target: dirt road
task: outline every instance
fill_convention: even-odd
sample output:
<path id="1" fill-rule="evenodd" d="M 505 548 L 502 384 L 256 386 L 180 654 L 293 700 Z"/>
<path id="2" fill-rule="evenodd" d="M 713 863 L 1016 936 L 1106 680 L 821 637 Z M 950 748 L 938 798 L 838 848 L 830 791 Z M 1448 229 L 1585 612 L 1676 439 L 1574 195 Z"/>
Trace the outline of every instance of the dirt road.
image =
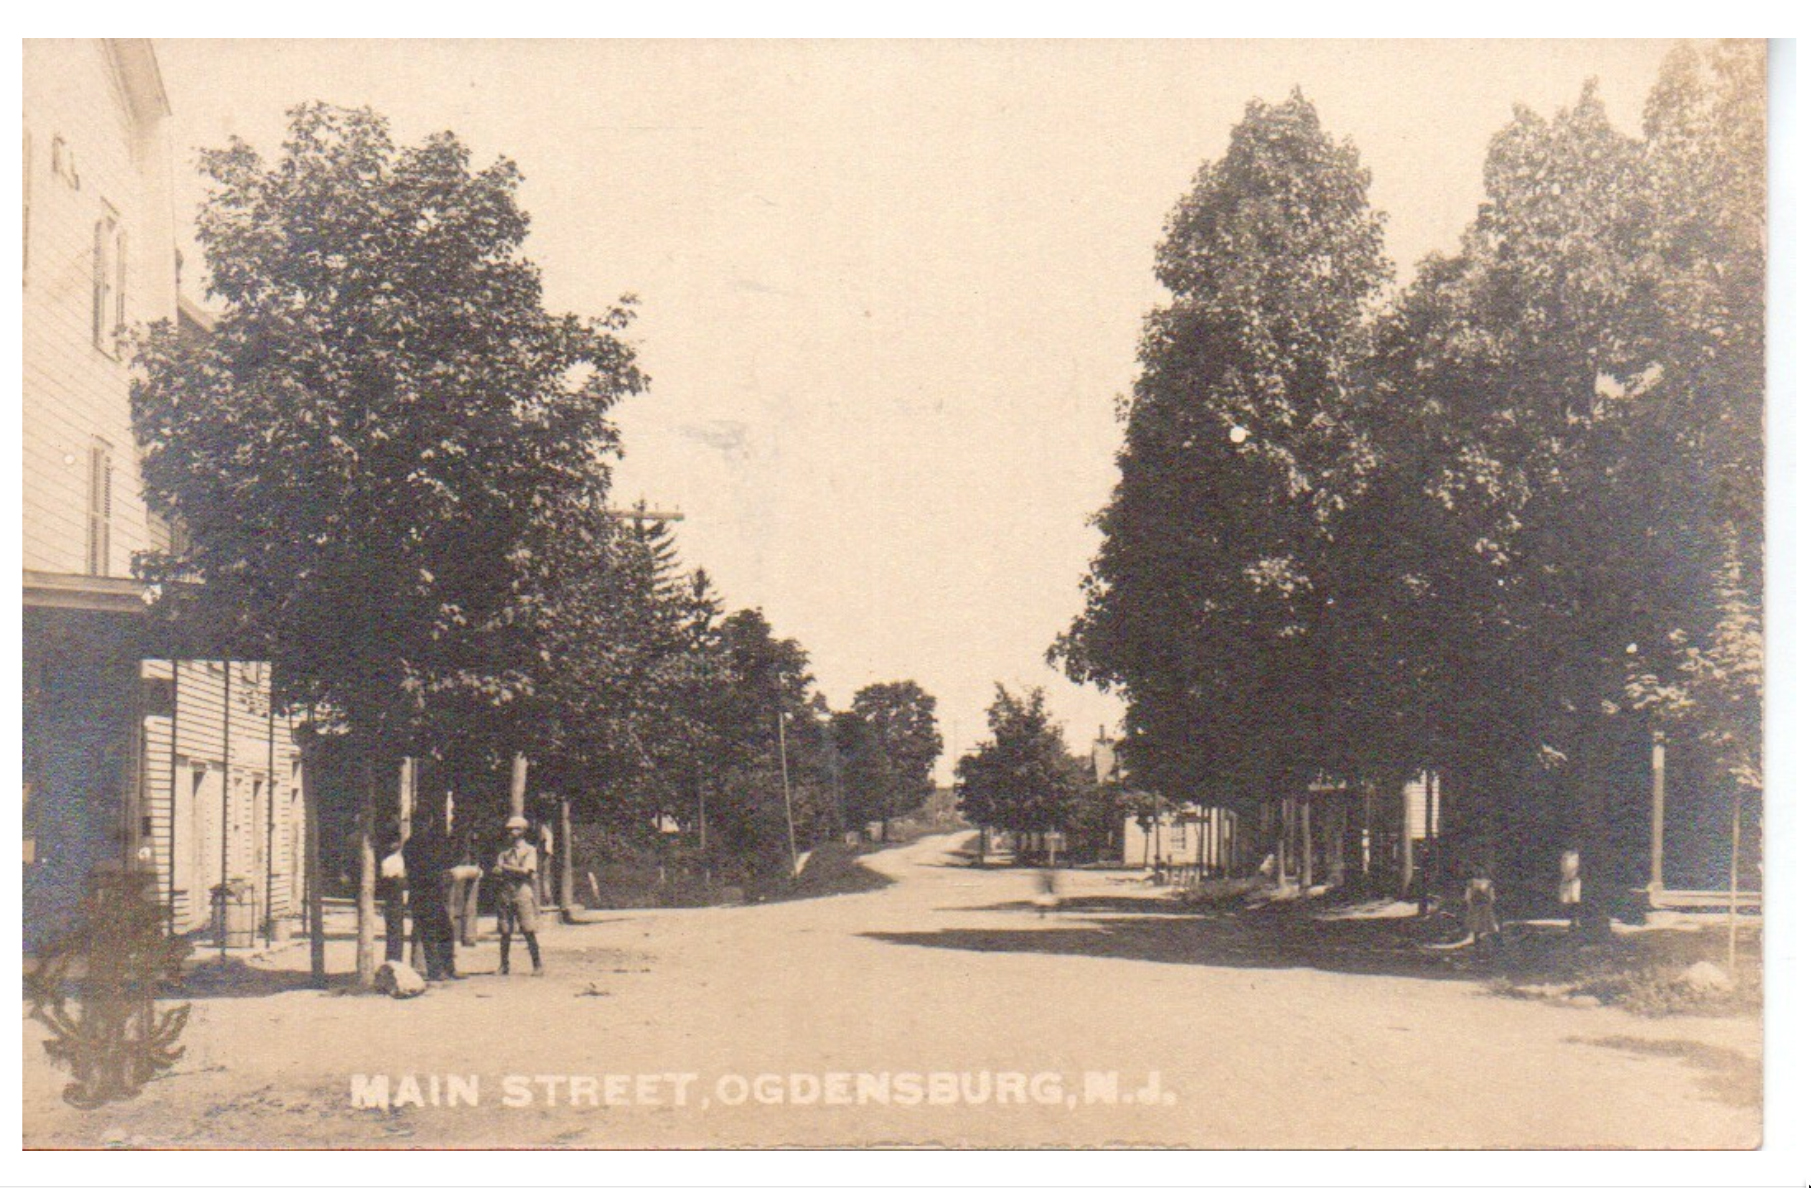
<path id="1" fill-rule="evenodd" d="M 864 860 L 895 882 L 870 893 L 745 907 L 604 913 L 597 922 L 548 931 L 548 977 L 494 977 L 495 943 L 459 954 L 469 978 L 402 1002 L 304 988 L 305 947 L 281 950 L 216 983 L 199 977 L 185 1060 L 133 1101 L 82 1114 L 57 1100 L 63 1078 L 41 1056 L 42 1028 L 26 1021 L 24 1116 L 26 1146 L 548 1146 L 1145 1145 L 1215 1147 L 1747 1147 L 1759 1141 L 1759 1022 L 1752 1019 L 1641 1019 L 1610 1008 L 1576 1009 L 1491 996 L 1473 980 L 1276 947 L 1235 912 L 1207 917 L 1177 911 L 1125 873 L 1071 875 L 1062 908 L 1040 915 L 1024 871 L 970 868 L 954 850 L 960 837 L 935 837 Z M 335 942 L 332 969 L 350 969 L 351 946 Z"/>

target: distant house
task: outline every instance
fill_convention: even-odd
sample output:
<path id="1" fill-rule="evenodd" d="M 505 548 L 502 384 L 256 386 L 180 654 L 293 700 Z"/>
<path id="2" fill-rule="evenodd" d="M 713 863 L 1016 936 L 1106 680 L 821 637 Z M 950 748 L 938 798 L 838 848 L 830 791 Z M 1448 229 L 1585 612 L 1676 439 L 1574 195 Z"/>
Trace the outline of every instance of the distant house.
<path id="1" fill-rule="evenodd" d="M 1122 860 L 1125 865 L 1155 869 L 1187 869 L 1203 872 L 1209 877 L 1227 877 L 1241 872 L 1239 816 L 1233 809 L 1191 803 L 1162 809 L 1156 815 L 1131 813 L 1125 818 L 1122 839 Z"/>
<path id="2" fill-rule="evenodd" d="M 1216 878 L 1233 874 L 1242 861 L 1244 839 L 1240 832 L 1238 813 L 1231 808 L 1199 803 L 1174 804 L 1152 795 L 1145 810 L 1128 812 L 1121 821 L 1115 847 L 1121 862 L 1128 867 L 1183 869 Z M 1097 784 L 1119 784 L 1124 776 L 1117 740 L 1108 738 L 1104 729 L 1091 744 L 1091 763 Z M 1125 798 L 1135 806 L 1146 800 L 1137 793 L 1128 791 Z"/>
<path id="3" fill-rule="evenodd" d="M 1204 800 L 1180 802 L 1130 791 L 1117 845 L 1125 866 L 1210 877 L 1243 877 L 1262 872 L 1282 883 L 1304 886 L 1361 882 L 1407 894 L 1443 828 L 1439 775 L 1424 772 L 1405 782 L 1398 794 L 1324 779 L 1241 812 L 1237 808 Z M 1105 733 L 1091 744 L 1093 765 L 1099 783 L 1116 782 L 1123 776 L 1116 745 Z"/>
<path id="4" fill-rule="evenodd" d="M 134 554 L 167 546 L 172 529 L 148 511 L 142 495 L 131 417 L 125 327 L 179 316 L 167 97 L 149 41 L 28 39 L 24 44 L 23 213 L 23 933 L 28 948 L 64 928 L 94 870 L 112 866 L 151 871 L 174 928 L 187 931 L 210 923 L 210 892 L 224 880 L 239 880 L 262 922 L 293 911 L 299 899 L 298 765 L 288 723 L 269 714 L 269 675 L 262 664 L 203 659 L 170 660 L 146 613 L 146 590 L 131 574 Z"/>

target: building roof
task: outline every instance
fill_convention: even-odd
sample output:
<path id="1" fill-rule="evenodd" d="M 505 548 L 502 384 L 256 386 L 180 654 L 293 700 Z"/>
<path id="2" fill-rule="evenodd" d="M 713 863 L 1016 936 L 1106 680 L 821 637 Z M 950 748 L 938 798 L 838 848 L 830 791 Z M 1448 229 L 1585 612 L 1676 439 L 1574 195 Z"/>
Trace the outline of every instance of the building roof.
<path id="1" fill-rule="evenodd" d="M 171 108 L 153 47 L 149 39 L 102 39 L 102 43 L 116 71 L 135 118 L 144 123 L 170 115 Z"/>

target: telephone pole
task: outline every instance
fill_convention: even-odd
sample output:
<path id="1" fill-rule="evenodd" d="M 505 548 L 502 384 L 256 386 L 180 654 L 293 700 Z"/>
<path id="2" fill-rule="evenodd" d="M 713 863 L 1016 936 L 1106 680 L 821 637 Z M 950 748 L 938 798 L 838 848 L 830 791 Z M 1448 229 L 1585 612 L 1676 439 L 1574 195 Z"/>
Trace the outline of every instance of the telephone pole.
<path id="1" fill-rule="evenodd" d="M 684 512 L 676 510 L 670 511 L 654 509 L 649 509 L 644 501 L 637 503 L 634 507 L 626 509 L 614 508 L 606 509 L 605 515 L 612 519 L 632 521 L 639 525 L 645 521 L 680 522 L 685 520 Z"/>
<path id="2" fill-rule="evenodd" d="M 786 751 L 786 735 L 785 726 L 790 714 L 782 710 L 777 716 L 779 740 L 780 760 L 791 866 L 791 873 L 788 877 L 796 877 L 798 872 L 798 858 L 793 811 L 790 790 L 788 761 Z"/>

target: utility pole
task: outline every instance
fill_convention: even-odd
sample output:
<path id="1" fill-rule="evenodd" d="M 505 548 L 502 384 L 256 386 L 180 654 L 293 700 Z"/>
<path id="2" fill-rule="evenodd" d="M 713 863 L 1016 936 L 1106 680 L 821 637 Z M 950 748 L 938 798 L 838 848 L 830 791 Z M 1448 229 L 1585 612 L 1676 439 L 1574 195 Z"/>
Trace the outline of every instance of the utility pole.
<path id="1" fill-rule="evenodd" d="M 572 822 L 569 797 L 563 796 L 559 799 L 560 822 L 560 858 L 558 896 L 562 916 L 568 923 L 572 922 L 575 912 Z"/>
<path id="2" fill-rule="evenodd" d="M 1663 867 L 1665 814 L 1665 733 L 1656 729 L 1653 735 L 1651 758 L 1651 798 L 1650 879 L 1648 887 L 1651 903 L 1654 896 L 1664 891 L 1664 871 Z"/>
<path id="3" fill-rule="evenodd" d="M 318 802 L 319 790 L 317 767 L 321 759 L 319 738 L 315 733 L 314 713 L 311 706 L 303 739 L 300 771 L 304 816 L 305 899 L 310 937 L 310 959 L 311 985 L 324 990 L 328 985 L 325 951 L 325 938 L 321 851 L 321 827 Z"/>
<path id="4" fill-rule="evenodd" d="M 227 962 L 227 940 L 229 857 L 229 841 L 232 829 L 230 792 L 232 783 L 231 753 L 232 733 L 231 701 L 233 663 L 229 660 L 223 663 L 224 678 L 222 705 L 222 777 L 220 801 L 220 882 L 213 898 L 218 910 L 218 958 L 221 963 Z"/>
<path id="5" fill-rule="evenodd" d="M 648 521 L 683 522 L 685 517 L 682 511 L 649 510 L 644 501 L 629 509 L 607 509 L 605 515 L 613 519 L 638 522 Z"/>
<path id="6" fill-rule="evenodd" d="M 791 865 L 790 877 L 797 877 L 798 858 L 794 820 L 790 791 L 785 725 L 789 716 L 784 710 L 777 714 L 778 721 L 780 760 L 782 770 L 783 790 Z"/>
<path id="7" fill-rule="evenodd" d="M 1733 790 L 1732 828 L 1727 969 L 1732 982 L 1736 975 L 1736 942 L 1737 912 L 1739 897 L 1739 863 L 1742 797 L 1741 787 L 1738 783 Z"/>

